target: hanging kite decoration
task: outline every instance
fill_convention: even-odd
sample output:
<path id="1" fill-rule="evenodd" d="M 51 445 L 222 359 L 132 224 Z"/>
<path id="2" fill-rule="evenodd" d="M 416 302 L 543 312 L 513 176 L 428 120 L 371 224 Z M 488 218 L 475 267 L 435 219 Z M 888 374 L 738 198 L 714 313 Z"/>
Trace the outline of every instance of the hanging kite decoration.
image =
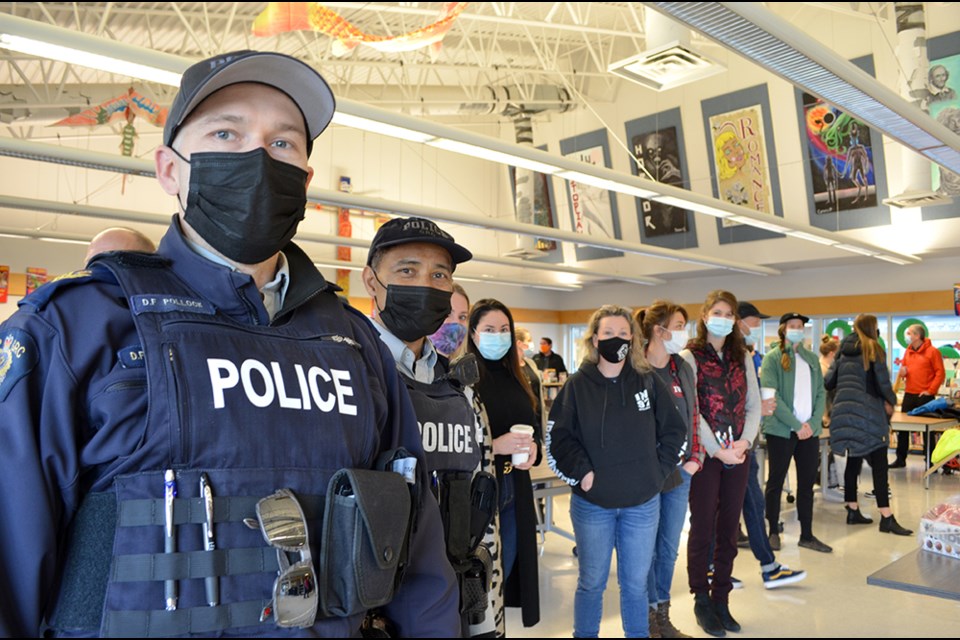
<path id="1" fill-rule="evenodd" d="M 133 123 L 137 116 L 158 127 L 163 127 L 166 121 L 168 109 L 137 92 L 131 86 L 126 93 L 54 123 L 50 126 L 85 126 L 90 127 L 124 121 L 124 125 L 121 132 L 122 138 L 120 148 L 122 156 L 133 157 L 135 140 L 139 136 Z M 125 191 L 126 176 L 123 176 L 121 194 Z"/>
<path id="2" fill-rule="evenodd" d="M 396 36 L 383 36 L 365 33 L 334 11 L 318 2 L 271 2 L 255 20 L 252 29 L 253 36 L 265 37 L 291 31 L 312 30 L 328 34 L 334 39 L 331 50 L 334 56 L 345 55 L 359 45 L 364 44 L 384 53 L 406 52 L 428 47 L 431 60 L 436 60 L 442 45 L 443 38 L 469 3 L 463 2 L 444 2 L 438 21 L 419 29 Z"/>

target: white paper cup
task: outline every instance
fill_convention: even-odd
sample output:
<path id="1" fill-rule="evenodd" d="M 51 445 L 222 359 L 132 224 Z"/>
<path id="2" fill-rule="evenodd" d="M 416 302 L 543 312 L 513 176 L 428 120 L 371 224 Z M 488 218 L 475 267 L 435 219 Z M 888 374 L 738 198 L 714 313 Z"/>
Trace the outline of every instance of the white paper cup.
<path id="1" fill-rule="evenodd" d="M 514 453 L 511 455 L 511 461 L 514 466 L 525 464 L 529 459 L 529 450 L 526 450 Z M 513 433 L 517 433 L 529 435 L 532 439 L 535 431 L 533 426 L 522 424 L 516 424 L 509 429 Z"/>
<path id="2" fill-rule="evenodd" d="M 761 387 L 760 391 L 762 400 L 768 400 L 774 398 L 776 393 L 776 389 L 769 387 Z"/>

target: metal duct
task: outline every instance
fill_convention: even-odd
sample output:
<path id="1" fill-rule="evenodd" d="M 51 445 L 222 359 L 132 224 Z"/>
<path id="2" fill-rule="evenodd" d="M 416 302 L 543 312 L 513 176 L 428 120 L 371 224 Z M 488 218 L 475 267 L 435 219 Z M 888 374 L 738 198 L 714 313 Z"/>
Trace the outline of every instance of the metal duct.
<path id="1" fill-rule="evenodd" d="M 756 3 L 733 2 L 646 2 L 648 6 L 667 14 L 803 89 L 828 101 L 890 137 L 915 150 L 932 161 L 955 172 L 960 172 L 960 139 L 947 127 L 935 121 L 878 81 L 790 24 Z"/>

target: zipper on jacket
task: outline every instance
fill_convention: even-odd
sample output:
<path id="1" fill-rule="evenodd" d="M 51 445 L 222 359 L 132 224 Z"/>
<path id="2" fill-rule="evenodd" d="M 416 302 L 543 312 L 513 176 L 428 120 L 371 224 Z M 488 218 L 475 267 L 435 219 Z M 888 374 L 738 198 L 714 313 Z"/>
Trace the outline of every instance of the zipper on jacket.
<path id="1" fill-rule="evenodd" d="M 178 422 L 177 428 L 178 430 L 179 452 L 172 452 L 171 459 L 175 460 L 179 459 L 186 460 L 188 449 L 188 429 L 189 419 L 188 408 L 189 402 L 182 392 L 178 359 L 176 358 L 173 345 L 167 345 L 167 353 L 172 383 L 174 407 L 170 409 L 176 411 Z"/>

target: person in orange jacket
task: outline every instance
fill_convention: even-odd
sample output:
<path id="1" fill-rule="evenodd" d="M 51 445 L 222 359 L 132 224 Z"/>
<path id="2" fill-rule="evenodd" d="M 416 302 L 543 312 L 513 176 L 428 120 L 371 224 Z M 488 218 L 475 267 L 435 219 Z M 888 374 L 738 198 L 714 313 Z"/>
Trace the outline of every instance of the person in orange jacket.
<path id="1" fill-rule="evenodd" d="M 906 330 L 905 336 L 908 343 L 898 375 L 897 388 L 904 380 L 906 385 L 901 410 L 906 413 L 934 399 L 945 378 L 942 354 L 932 345 L 923 324 L 913 324 Z M 890 468 L 905 468 L 910 439 L 905 432 L 898 437 L 896 460 L 890 464 Z M 927 440 L 928 435 L 924 432 L 924 450 L 929 452 Z"/>

